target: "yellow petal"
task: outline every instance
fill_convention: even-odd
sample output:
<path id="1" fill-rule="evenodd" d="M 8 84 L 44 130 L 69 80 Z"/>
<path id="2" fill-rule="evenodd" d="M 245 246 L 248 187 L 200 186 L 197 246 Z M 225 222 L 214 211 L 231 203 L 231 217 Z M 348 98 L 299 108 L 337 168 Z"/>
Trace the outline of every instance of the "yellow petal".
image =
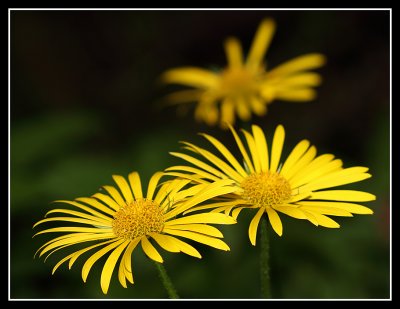
<path id="1" fill-rule="evenodd" d="M 240 119 L 246 122 L 250 120 L 251 118 L 251 113 L 249 105 L 246 99 L 248 98 L 238 97 L 236 98 L 235 99 L 235 105 L 237 114 Z"/>
<path id="2" fill-rule="evenodd" d="M 308 54 L 299 56 L 291 60 L 284 63 L 269 71 L 267 77 L 270 76 L 288 75 L 296 73 L 302 71 L 309 70 L 320 67 L 325 64 L 326 60 L 325 56 L 318 54 Z"/>
<path id="3" fill-rule="evenodd" d="M 240 43 L 236 38 L 230 37 L 225 41 L 224 45 L 229 67 L 234 68 L 239 68 L 241 67 L 243 63 L 243 59 L 242 48 Z"/>
<path id="4" fill-rule="evenodd" d="M 221 127 L 224 128 L 225 128 L 227 124 L 229 125 L 233 125 L 235 122 L 235 113 L 234 115 L 235 108 L 234 103 L 231 99 L 227 98 L 226 98 L 222 101 L 221 106 Z"/>
<path id="5" fill-rule="evenodd" d="M 341 209 L 354 214 L 373 214 L 372 210 L 364 206 L 356 204 L 350 203 L 335 202 L 319 201 L 303 201 L 298 204 L 309 206 L 313 207 L 311 206 L 319 205 L 325 207 L 331 207 L 337 209 Z"/>
<path id="6" fill-rule="evenodd" d="M 171 171 L 175 170 L 178 171 L 183 171 L 198 175 L 204 178 L 214 181 L 218 180 L 219 178 L 215 176 L 200 169 L 188 166 L 173 166 L 166 169 L 164 170 L 167 171 Z"/>
<path id="7" fill-rule="evenodd" d="M 132 192 L 128 183 L 124 177 L 119 175 L 114 175 L 112 176 L 122 193 L 126 202 L 126 204 L 132 203 L 134 199 L 132 193 Z"/>
<path id="8" fill-rule="evenodd" d="M 349 212 L 344 210 L 331 207 L 327 207 L 321 206 L 316 203 L 315 205 L 311 206 L 300 206 L 299 209 L 309 211 L 313 213 L 316 212 L 320 214 L 327 215 L 337 216 L 352 217 L 352 214 Z M 298 205 L 302 205 L 301 201 Z"/>
<path id="9" fill-rule="evenodd" d="M 107 294 L 113 271 L 118 260 L 124 249 L 126 248 L 130 241 L 126 240 L 114 250 L 113 251 L 108 258 L 103 268 L 100 281 L 102 290 L 104 294 Z"/>
<path id="10" fill-rule="evenodd" d="M 268 148 L 265 136 L 262 130 L 259 126 L 253 125 L 252 126 L 252 130 L 254 138 L 255 144 L 257 150 L 262 172 L 267 172 L 269 168 L 269 159 Z"/>
<path id="11" fill-rule="evenodd" d="M 288 157 L 282 167 L 280 174 L 285 177 L 287 172 L 304 154 L 308 148 L 310 144 L 311 143 L 307 140 L 303 140 L 297 144 Z"/>
<path id="12" fill-rule="evenodd" d="M 168 227 L 172 225 L 187 224 L 200 223 L 223 224 L 234 224 L 237 222 L 232 218 L 224 214 L 214 213 L 199 213 L 201 214 L 188 215 L 175 219 L 166 222 L 164 226 Z"/>
<path id="13" fill-rule="evenodd" d="M 36 223 L 33 227 L 34 227 L 39 224 L 46 223 L 44 222 L 59 221 L 73 222 L 97 226 L 103 226 L 107 228 L 111 228 L 112 224 L 108 221 L 99 220 L 85 219 L 69 217 L 53 217 L 51 218 L 43 219 Z"/>
<path id="14" fill-rule="evenodd" d="M 54 213 L 61 213 L 70 214 L 70 215 L 95 221 L 100 221 L 106 223 L 111 224 L 113 219 L 109 217 L 102 215 L 100 217 L 96 215 L 97 216 L 92 216 L 85 213 L 80 212 L 66 209 L 53 209 L 49 211 L 45 214 L 46 218 L 49 214 Z"/>
<path id="15" fill-rule="evenodd" d="M 204 224 L 182 224 L 178 225 L 168 225 L 167 227 L 168 229 L 179 230 L 190 231 L 203 234 L 210 236 L 219 238 L 223 238 L 223 234 L 216 228 L 215 227 Z"/>
<path id="16" fill-rule="evenodd" d="M 243 134 L 244 134 L 250 151 L 255 172 L 258 173 L 262 172 L 261 165 L 261 161 L 265 162 L 268 158 L 267 156 L 264 160 L 264 158 L 260 158 L 259 152 L 258 148 L 260 148 L 260 144 L 256 144 L 255 140 L 251 134 L 245 130 L 242 130 Z"/>
<path id="17" fill-rule="evenodd" d="M 209 135 L 205 134 L 200 134 L 204 137 L 211 143 L 212 143 L 217 150 L 221 153 L 234 168 L 241 176 L 245 177 L 248 175 L 232 154 L 220 141 L 213 137 Z"/>
<path id="18" fill-rule="evenodd" d="M 118 240 L 103 248 L 98 251 L 94 254 L 87 260 L 83 266 L 82 271 L 82 278 L 85 283 L 87 278 L 87 277 L 93 264 L 98 260 L 104 255 L 115 248 L 121 244 L 125 241 L 123 238 L 122 240 Z"/>
<path id="19" fill-rule="evenodd" d="M 103 187 L 111 196 L 120 206 L 121 207 L 125 206 L 126 204 L 122 197 L 116 188 L 111 186 L 103 186 Z"/>
<path id="20" fill-rule="evenodd" d="M 271 208 L 267 207 L 266 209 L 271 225 L 276 233 L 280 236 L 282 236 L 283 229 L 282 224 L 282 223 L 279 216 L 275 210 Z"/>
<path id="21" fill-rule="evenodd" d="M 92 198 L 78 198 L 77 201 L 81 201 L 94 207 L 112 216 L 116 213 L 114 211 L 107 207 L 103 205 L 94 199 Z M 88 212 L 96 216 L 104 218 L 110 218 L 102 214 L 91 208 L 74 201 L 62 200 L 57 200 L 53 202 L 56 203 L 64 203 L 72 205 Z"/>
<path id="22" fill-rule="evenodd" d="M 276 89 L 275 95 L 277 99 L 289 101 L 296 101 L 301 102 L 314 100 L 316 96 L 316 92 L 314 89 L 308 88 L 291 88 L 287 89 Z"/>
<path id="23" fill-rule="evenodd" d="M 275 208 L 276 210 L 285 214 L 291 217 L 298 219 L 307 219 L 303 211 L 302 212 L 299 208 L 291 206 L 280 206 Z"/>
<path id="24" fill-rule="evenodd" d="M 130 186 L 132 188 L 133 194 L 135 199 L 139 199 L 143 198 L 142 187 L 140 177 L 138 173 L 137 172 L 133 172 L 128 175 Z"/>
<path id="25" fill-rule="evenodd" d="M 327 191 L 313 192 L 312 196 L 309 198 L 312 200 L 319 200 L 317 199 L 326 200 L 340 201 L 349 202 L 363 202 L 372 201 L 376 199 L 375 195 L 366 192 L 350 190 L 331 190 Z"/>
<path id="26" fill-rule="evenodd" d="M 147 238 L 146 236 L 145 236 L 141 238 L 141 242 L 142 248 L 146 255 L 153 260 L 160 263 L 163 263 L 163 260 L 161 256 L 156 249 L 150 242 Z"/>
<path id="27" fill-rule="evenodd" d="M 183 67 L 181 68 L 177 68 L 169 70 L 163 74 L 162 78 L 165 83 L 172 83 L 201 88 L 205 89 L 215 87 L 219 83 L 219 79 L 218 75 L 209 70 L 205 70 L 200 68 L 192 67 Z"/>
<path id="28" fill-rule="evenodd" d="M 275 31 L 275 22 L 271 19 L 264 19 L 260 24 L 258 28 L 252 43 L 248 57 L 246 62 L 246 66 L 253 71 L 257 71 L 257 68 L 260 66 L 263 59 L 272 39 L 273 35 Z"/>
<path id="29" fill-rule="evenodd" d="M 267 110 L 266 104 L 262 99 L 255 96 L 251 96 L 249 100 L 252 111 L 258 116 L 263 116 L 266 114 Z"/>
<path id="30" fill-rule="evenodd" d="M 178 157 L 206 171 L 210 173 L 211 173 L 219 178 L 223 178 L 225 176 L 222 172 L 199 160 L 195 158 L 185 154 L 174 152 L 170 152 L 171 155 Z"/>
<path id="31" fill-rule="evenodd" d="M 131 262 L 132 258 L 131 258 L 133 250 L 135 249 L 140 240 L 140 238 L 135 238 L 137 239 L 132 240 L 129 245 L 124 254 L 123 258 L 125 270 L 125 274 L 127 279 L 133 284 L 133 279 Z"/>
<path id="32" fill-rule="evenodd" d="M 230 124 L 229 127 L 229 128 L 234 137 L 240 151 L 244 159 L 244 161 L 247 167 L 249 168 L 250 172 L 250 173 L 254 173 L 254 169 L 253 165 L 243 144 L 238 135 L 234 129 Z"/>
<path id="33" fill-rule="evenodd" d="M 330 218 L 318 213 L 319 212 L 314 212 L 308 211 L 308 213 L 312 214 L 318 222 L 319 225 L 324 227 L 331 228 L 339 228 L 340 226 L 339 224 Z"/>
<path id="34" fill-rule="evenodd" d="M 315 147 L 311 146 L 301 158 L 292 166 L 290 170 L 289 170 L 285 173 L 285 177 L 288 181 L 289 180 L 299 172 L 301 172 L 303 168 L 309 164 L 315 157 L 317 152 Z"/>
<path id="35" fill-rule="evenodd" d="M 188 244 L 174 237 L 171 237 L 171 242 L 173 242 L 180 250 L 182 252 L 189 255 L 194 257 L 201 258 L 201 256 L 200 254 L 195 248 Z"/>
<path id="36" fill-rule="evenodd" d="M 160 179 L 163 175 L 163 173 L 161 172 L 156 172 L 151 178 L 148 185 L 147 193 L 146 198 L 150 200 L 154 199 L 153 198 L 153 195 L 158 183 Z"/>
<path id="37" fill-rule="evenodd" d="M 228 251 L 230 250 L 228 245 L 226 243 L 219 239 L 205 235 L 193 232 L 187 231 L 182 231 L 165 228 L 164 227 L 164 232 L 172 235 L 179 236 L 190 239 L 221 250 Z"/>
<path id="38" fill-rule="evenodd" d="M 171 252 L 180 252 L 180 250 L 178 246 L 170 239 L 174 237 L 172 237 L 168 235 L 165 235 L 157 233 L 150 233 L 150 236 L 165 250 Z"/>
<path id="39" fill-rule="evenodd" d="M 115 211 L 99 202 L 96 199 L 92 198 L 82 197 L 81 198 L 77 198 L 74 200 L 85 203 L 91 206 L 96 208 L 101 211 L 113 217 L 115 213 Z M 105 218 L 109 218 L 109 217 L 99 213 L 100 212 L 97 212 L 92 209 L 88 208 L 85 205 L 86 209 L 84 210 L 89 209 L 91 210 L 86 210 L 95 215 L 98 216 Z"/>
<path id="40" fill-rule="evenodd" d="M 259 209 L 256 214 L 253 218 L 250 224 L 248 232 L 250 241 L 253 246 L 257 245 L 256 244 L 257 229 L 258 229 L 259 222 L 261 218 L 265 211 L 265 207 L 264 209 L 263 207 Z"/>
<path id="41" fill-rule="evenodd" d="M 209 208 L 227 207 L 236 206 L 240 204 L 246 203 L 246 201 L 242 200 L 237 200 L 235 199 L 234 201 L 222 202 L 220 202 L 194 207 L 184 212 L 184 215 L 187 215 L 186 214 L 200 210 L 211 209 Z"/>
<path id="42" fill-rule="evenodd" d="M 121 208 L 120 207 L 111 197 L 101 193 L 97 193 L 93 195 L 92 196 L 92 197 L 97 199 L 101 201 L 108 206 L 116 211 L 117 211 Z"/>
<path id="43" fill-rule="evenodd" d="M 279 164 L 283 146 L 284 143 L 285 133 L 284 129 L 282 125 L 278 125 L 275 131 L 272 145 L 271 156 L 271 164 L 269 169 L 271 173 L 275 173 L 277 169 Z"/>

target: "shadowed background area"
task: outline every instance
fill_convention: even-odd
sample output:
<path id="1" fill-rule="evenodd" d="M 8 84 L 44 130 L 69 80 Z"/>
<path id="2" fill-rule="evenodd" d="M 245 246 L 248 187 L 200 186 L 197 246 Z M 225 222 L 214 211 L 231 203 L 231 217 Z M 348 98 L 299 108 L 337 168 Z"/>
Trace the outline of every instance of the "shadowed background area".
<path id="1" fill-rule="evenodd" d="M 167 298 L 155 267 L 140 248 L 133 253 L 134 284 L 124 290 L 114 273 L 108 295 L 104 297 L 100 288 L 100 274 L 105 258 L 96 263 L 84 284 L 80 272 L 85 258 L 80 258 L 70 271 L 64 263 L 52 277 L 51 270 L 63 255 L 54 254 L 43 264 L 43 258 L 33 259 L 34 252 L 45 242 L 46 237 L 40 235 L 32 239 L 32 225 L 54 207 L 53 200 L 89 196 L 97 192 L 100 186 L 113 184 L 111 174 L 125 175 L 134 170 L 139 171 L 145 184 L 153 173 L 181 162 L 167 153 L 180 149 L 179 141 L 185 140 L 209 147 L 197 133 L 206 132 L 222 140 L 234 153 L 238 153 L 230 133 L 194 122 L 192 112 L 183 117 L 178 116 L 174 107 L 163 107 L 161 98 L 173 88 L 160 85 L 159 75 L 167 69 L 181 66 L 220 67 L 226 64 L 222 40 L 231 35 L 238 36 L 247 52 L 260 20 L 270 16 L 277 21 L 277 30 L 266 57 L 269 68 L 302 54 L 319 51 L 327 56 L 328 63 L 318 71 L 324 78 L 316 100 L 307 103 L 273 102 L 266 117 L 253 117 L 252 122 L 263 127 L 270 142 L 275 126 L 282 123 L 286 130 L 284 154 L 288 154 L 298 141 L 307 137 L 317 148 L 318 154 L 331 153 L 344 160 L 344 166 L 368 166 L 373 177 L 350 187 L 377 195 L 377 201 L 364 204 L 374 210 L 374 215 L 357 215 L 353 218 L 338 218 L 341 229 L 318 228 L 309 223 L 282 215 L 284 229 L 282 238 L 271 232 L 271 265 L 272 293 L 275 298 L 388 298 L 390 290 L 390 218 L 389 138 L 390 134 L 389 43 L 389 11 L 134 11 L 14 11 L 10 13 L 11 25 L 11 127 L 10 282 L 11 298 Z M 182 298 L 259 298 L 259 246 L 251 246 L 246 232 L 254 212 L 241 213 L 237 225 L 221 228 L 231 249 L 228 253 L 200 245 L 196 246 L 204 257 L 200 260 L 181 254 L 162 252 L 167 270 Z M 248 123 L 237 123 L 246 128 L 250 127 Z"/>

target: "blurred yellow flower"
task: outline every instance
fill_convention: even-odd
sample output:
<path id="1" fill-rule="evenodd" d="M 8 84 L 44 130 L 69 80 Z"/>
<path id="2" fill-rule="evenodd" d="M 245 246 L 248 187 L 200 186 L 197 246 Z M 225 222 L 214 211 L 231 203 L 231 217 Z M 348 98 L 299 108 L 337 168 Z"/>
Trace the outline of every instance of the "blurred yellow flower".
<path id="1" fill-rule="evenodd" d="M 267 69 L 263 60 L 275 31 L 275 22 L 270 19 L 264 19 L 260 24 L 247 57 L 244 62 L 241 44 L 237 38 L 232 37 L 227 39 L 224 44 L 228 65 L 220 73 L 196 67 L 186 67 L 170 69 L 162 75 L 162 80 L 166 83 L 185 85 L 196 89 L 176 91 L 165 98 L 172 104 L 178 104 L 196 102 L 195 113 L 196 120 L 205 122 L 209 125 L 215 125 L 218 121 L 222 128 L 227 128 L 226 123 L 233 125 L 235 121 L 235 112 L 242 121 L 249 121 L 252 113 L 261 116 L 266 114 L 268 104 L 277 99 L 281 100 L 301 102 L 314 99 L 316 95 L 315 90 L 311 88 L 317 86 L 322 82 L 319 74 L 308 71 L 322 66 L 325 62 L 325 56 L 316 53 L 299 56 L 272 69 Z"/>
<path id="2" fill-rule="evenodd" d="M 90 197 L 77 198 L 73 201 L 64 200 L 56 201 L 74 206 L 79 210 L 61 209 L 55 209 L 48 212 L 46 216 L 54 213 L 66 215 L 46 218 L 36 223 L 33 227 L 50 222 L 68 222 L 67 226 L 54 227 L 40 231 L 34 236 L 45 233 L 67 233 L 50 240 L 40 247 L 36 253 L 40 252 L 40 257 L 47 252 L 47 257 L 59 250 L 75 245 L 85 243 L 92 243 L 87 246 L 79 249 L 61 259 L 53 269 L 53 274 L 60 265 L 69 260 L 70 269 L 78 257 L 94 248 L 96 252 L 87 259 L 82 268 L 82 276 L 84 283 L 94 263 L 106 254 L 110 253 L 104 265 L 100 280 L 102 291 L 106 294 L 108 290 L 113 271 L 119 259 L 118 278 L 122 286 L 127 287 L 126 280 L 133 283 L 131 260 L 132 253 L 139 243 L 147 257 L 162 264 L 163 259 L 152 243 L 153 241 L 166 250 L 172 252 L 182 252 L 201 259 L 200 254 L 194 247 L 176 237 L 182 237 L 225 251 L 229 250 L 228 245 L 219 238 L 223 237 L 222 233 L 216 228 L 206 223 L 225 224 L 232 224 L 237 222 L 227 215 L 214 213 L 203 213 L 187 216 L 179 216 L 185 211 L 220 194 L 224 194 L 234 191 L 231 180 L 223 180 L 212 184 L 198 185 L 185 188 L 190 181 L 177 179 L 166 182 L 158 186 L 159 181 L 163 174 L 159 172 L 154 174 L 149 182 L 146 197 L 142 192 L 141 181 L 138 172 L 133 172 L 128 176 L 129 182 L 122 176 L 114 175 L 113 178 L 118 186 L 120 193 L 114 186 L 103 186 L 108 194 L 97 193 Z"/>
<path id="3" fill-rule="evenodd" d="M 270 154 L 264 133 L 260 127 L 253 125 L 251 133 L 243 129 L 245 141 L 244 144 L 234 129 L 229 126 L 242 156 L 241 160 L 237 160 L 227 148 L 219 141 L 213 137 L 206 134 L 202 134 L 221 154 L 222 158 L 209 151 L 187 142 L 183 143 L 186 149 L 200 156 L 203 160 L 187 154 L 174 152 L 170 153 L 190 163 L 195 166 L 174 166 L 167 169 L 167 174 L 188 179 L 200 183 L 219 181 L 223 179 L 232 179 L 235 183 L 236 191 L 232 194 L 228 194 L 217 204 L 195 207 L 186 212 L 215 208 L 211 211 L 231 213 L 235 220 L 243 208 L 256 208 L 257 212 L 250 224 L 248 232 L 251 243 L 256 245 L 256 234 L 259 222 L 263 214 L 267 214 L 272 227 L 278 235 L 282 236 L 283 228 L 278 212 L 280 212 L 297 219 L 305 219 L 316 225 L 337 229 L 340 225 L 326 215 L 350 217 L 354 214 L 373 214 L 371 209 L 353 202 L 365 202 L 375 200 L 375 196 L 370 193 L 346 189 L 332 190 L 331 188 L 360 181 L 371 177 L 366 167 L 358 167 L 343 168 L 341 159 L 337 159 L 331 154 L 325 154 L 317 156 L 316 148 L 307 140 L 303 140 L 297 144 L 285 161 L 281 163 L 281 155 L 286 134 L 282 125 L 276 127 Z"/>

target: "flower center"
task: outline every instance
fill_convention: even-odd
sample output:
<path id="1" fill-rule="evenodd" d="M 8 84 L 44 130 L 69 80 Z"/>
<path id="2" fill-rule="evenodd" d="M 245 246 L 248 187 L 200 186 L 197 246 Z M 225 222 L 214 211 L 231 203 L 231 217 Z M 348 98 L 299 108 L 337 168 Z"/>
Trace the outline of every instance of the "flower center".
<path id="1" fill-rule="evenodd" d="M 252 93 L 257 86 L 257 76 L 253 73 L 243 68 L 228 68 L 223 71 L 221 76 L 221 80 L 220 89 L 224 96 L 231 95 L 235 96 L 240 95 L 245 95 L 249 93 Z"/>
<path id="2" fill-rule="evenodd" d="M 284 178 L 277 173 L 262 172 L 262 173 L 249 175 L 241 184 L 242 189 L 244 190 L 242 196 L 245 200 L 247 200 L 252 204 L 259 207 L 267 206 L 268 207 L 273 207 L 282 204 L 286 202 L 290 199 L 291 195 L 291 190 L 289 182 Z"/>
<path id="3" fill-rule="evenodd" d="M 126 239 L 132 239 L 146 235 L 152 232 L 160 233 L 164 226 L 164 222 L 163 213 L 158 204 L 150 200 L 144 199 L 139 199 L 121 208 L 114 216 L 114 220 L 112 224 L 114 234 L 119 237 L 122 237 Z"/>

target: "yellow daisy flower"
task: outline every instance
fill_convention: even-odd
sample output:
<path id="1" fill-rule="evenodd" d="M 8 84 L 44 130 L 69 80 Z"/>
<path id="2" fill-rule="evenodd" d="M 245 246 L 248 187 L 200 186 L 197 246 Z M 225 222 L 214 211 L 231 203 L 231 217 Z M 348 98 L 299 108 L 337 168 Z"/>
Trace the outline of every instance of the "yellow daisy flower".
<path id="1" fill-rule="evenodd" d="M 132 253 L 139 243 L 147 257 L 162 264 L 163 259 L 158 251 L 152 243 L 153 241 L 166 250 L 172 252 L 182 252 L 201 259 L 200 253 L 193 247 L 177 237 L 182 237 L 225 251 L 229 250 L 228 245 L 220 239 L 224 236 L 219 230 L 207 223 L 224 224 L 232 224 L 237 222 L 227 215 L 214 213 L 202 213 L 193 215 L 176 217 L 189 209 L 221 194 L 233 192 L 232 181 L 224 180 L 210 184 L 197 185 L 185 188 L 190 181 L 179 179 L 171 180 L 158 186 L 159 181 L 163 174 L 159 171 L 153 175 L 149 182 L 146 195 L 143 194 L 140 177 L 137 172 L 133 172 L 128 176 L 129 182 L 123 177 L 118 175 L 112 176 L 121 193 L 113 186 L 107 186 L 103 187 L 108 194 L 97 193 L 90 197 L 84 197 L 78 198 L 73 201 L 63 200 L 56 201 L 74 206 L 79 210 L 61 209 L 54 209 L 45 214 L 61 214 L 69 216 L 57 216 L 44 219 L 36 223 L 33 227 L 50 222 L 69 222 L 67 226 L 56 227 L 45 229 L 35 234 L 52 233 L 68 233 L 50 240 L 40 247 L 36 253 L 40 252 L 40 256 L 47 253 L 47 257 L 58 250 L 82 243 L 92 243 L 62 258 L 53 269 L 53 274 L 61 264 L 69 260 L 70 269 L 79 256 L 93 249 L 97 251 L 87 259 L 82 268 L 82 278 L 85 283 L 92 266 L 103 256 L 110 253 L 104 265 L 100 280 L 102 291 L 106 294 L 108 290 L 113 271 L 119 259 L 118 278 L 122 286 L 126 288 L 126 280 L 133 283 L 131 260 Z"/>
<path id="2" fill-rule="evenodd" d="M 340 225 L 327 216 L 352 216 L 352 214 L 373 214 L 371 209 L 353 202 L 365 202 L 375 200 L 375 196 L 370 193 L 352 190 L 332 189 L 334 187 L 345 185 L 363 180 L 371 177 L 366 167 L 358 167 L 343 168 L 341 159 L 337 159 L 331 154 L 324 154 L 317 156 L 317 149 L 307 140 L 303 140 L 297 144 L 285 161 L 281 160 L 281 156 L 285 135 L 284 127 L 280 125 L 276 127 L 270 154 L 264 133 L 260 127 L 252 125 L 252 133 L 242 129 L 246 142 L 242 141 L 235 130 L 229 126 L 242 156 L 242 165 L 223 144 L 215 138 L 206 134 L 202 134 L 219 152 L 222 157 L 190 143 L 184 142 L 185 148 L 202 157 L 203 161 L 187 154 L 174 152 L 170 153 L 190 163 L 195 166 L 174 166 L 167 169 L 167 174 L 189 179 L 201 183 L 219 181 L 223 179 L 232 179 L 235 183 L 236 191 L 232 194 L 228 194 L 222 202 L 216 204 L 195 207 L 186 212 L 215 208 L 213 211 L 231 213 L 235 220 L 243 208 L 256 208 L 257 212 L 250 224 L 248 232 L 251 243 L 255 246 L 257 228 L 262 215 L 266 213 L 273 228 L 278 235 L 282 235 L 283 228 L 278 212 L 282 213 L 297 219 L 305 219 L 316 225 L 337 229 Z"/>
<path id="3" fill-rule="evenodd" d="M 172 104 L 178 104 L 192 102 L 197 102 L 195 109 L 195 116 L 196 120 L 205 122 L 210 125 L 214 125 L 219 121 L 221 127 L 226 128 L 226 123 L 233 125 L 235 121 L 235 112 L 242 121 L 249 121 L 252 113 L 262 117 L 267 111 L 267 105 L 275 99 L 298 102 L 308 101 L 315 98 L 316 92 L 312 87 L 318 86 L 321 82 L 320 75 L 308 71 L 322 66 L 325 62 L 325 57 L 317 53 L 302 55 L 280 65 L 273 69 L 267 70 L 263 60 L 275 31 L 275 22 L 270 19 L 264 19 L 259 26 L 247 57 L 244 62 L 242 49 L 239 39 L 232 37 L 227 39 L 224 44 L 228 65 L 220 73 L 196 67 L 188 67 L 176 68 L 166 71 L 161 78 L 166 83 L 178 84 L 191 87 L 196 89 L 178 91 L 167 96 L 167 100 Z"/>

